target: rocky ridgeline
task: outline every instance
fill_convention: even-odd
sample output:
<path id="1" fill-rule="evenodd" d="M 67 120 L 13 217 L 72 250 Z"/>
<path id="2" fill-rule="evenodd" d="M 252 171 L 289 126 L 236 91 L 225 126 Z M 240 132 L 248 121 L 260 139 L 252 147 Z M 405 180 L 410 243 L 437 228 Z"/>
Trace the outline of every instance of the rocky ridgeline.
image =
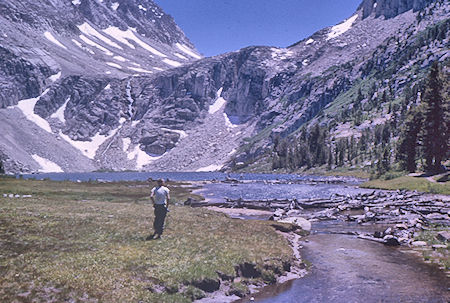
<path id="1" fill-rule="evenodd" d="M 418 232 L 425 229 L 432 224 L 436 224 L 446 226 L 450 225 L 450 201 L 428 195 L 415 192 L 401 191 L 392 192 L 380 191 L 374 191 L 370 193 L 351 195 L 335 194 L 329 198 L 323 199 L 276 199 L 266 200 L 226 199 L 226 202 L 214 203 L 191 201 L 186 201 L 185 205 L 198 206 L 214 206 L 232 208 L 243 208 L 273 211 L 271 220 L 299 225 L 301 229 L 309 231 L 312 225 L 306 223 L 305 218 L 308 222 L 331 220 L 354 222 L 363 225 L 375 224 L 384 227 L 384 231 L 371 234 L 361 234 L 353 231 L 349 234 L 355 234 L 362 238 L 379 242 L 390 245 L 411 244 Z"/>

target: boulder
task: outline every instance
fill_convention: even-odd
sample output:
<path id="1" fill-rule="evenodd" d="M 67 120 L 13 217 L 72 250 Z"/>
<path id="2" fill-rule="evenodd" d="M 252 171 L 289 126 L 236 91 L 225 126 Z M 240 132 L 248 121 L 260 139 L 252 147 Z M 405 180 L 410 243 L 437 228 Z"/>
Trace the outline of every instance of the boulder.
<path id="1" fill-rule="evenodd" d="M 444 242 L 450 242 L 450 232 L 448 231 L 442 231 L 438 233 L 436 237 L 439 241 Z"/>
<path id="2" fill-rule="evenodd" d="M 433 250 L 440 249 L 447 249 L 447 245 L 437 244 L 433 245 L 432 246 Z"/>
<path id="3" fill-rule="evenodd" d="M 145 147 L 145 151 L 151 154 L 156 155 L 161 155 L 165 153 L 166 151 L 166 147 L 160 144 L 152 144 Z"/>
<path id="4" fill-rule="evenodd" d="M 295 225 L 299 227 L 303 230 L 308 232 L 311 231 L 311 221 L 310 223 L 307 219 L 300 217 L 289 217 L 282 220 L 280 220 L 277 222 L 283 223 L 287 223 Z"/>
<path id="5" fill-rule="evenodd" d="M 414 247 L 422 247 L 427 246 L 427 242 L 423 241 L 415 241 L 410 244 Z"/>
<path id="6" fill-rule="evenodd" d="M 246 262 L 244 263 L 239 265 L 235 267 L 235 269 L 237 276 L 243 277 L 246 278 L 257 278 L 261 276 L 261 271 L 257 268 L 255 264 Z"/>
<path id="7" fill-rule="evenodd" d="M 193 285 L 198 288 L 206 292 L 210 292 L 209 293 L 216 291 L 220 288 L 220 281 L 221 280 L 217 279 L 206 278 L 202 280 L 193 281 L 192 284 Z"/>
<path id="8" fill-rule="evenodd" d="M 390 235 L 388 235 L 383 238 L 384 242 L 385 245 L 392 246 L 396 246 L 400 245 L 400 243 L 398 239 L 394 236 Z"/>

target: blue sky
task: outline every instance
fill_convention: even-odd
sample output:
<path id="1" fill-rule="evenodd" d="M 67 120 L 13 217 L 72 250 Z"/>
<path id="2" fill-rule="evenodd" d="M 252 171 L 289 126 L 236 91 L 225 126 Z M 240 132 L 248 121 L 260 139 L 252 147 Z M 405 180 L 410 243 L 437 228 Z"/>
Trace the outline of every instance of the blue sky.
<path id="1" fill-rule="evenodd" d="M 235 50 L 252 45 L 262 45 L 284 47 L 288 46 L 304 38 L 325 27 L 339 23 L 352 15 L 362 0 L 154 0 L 164 11 L 172 16 L 191 41 L 203 55 L 208 56 L 216 55 Z"/>

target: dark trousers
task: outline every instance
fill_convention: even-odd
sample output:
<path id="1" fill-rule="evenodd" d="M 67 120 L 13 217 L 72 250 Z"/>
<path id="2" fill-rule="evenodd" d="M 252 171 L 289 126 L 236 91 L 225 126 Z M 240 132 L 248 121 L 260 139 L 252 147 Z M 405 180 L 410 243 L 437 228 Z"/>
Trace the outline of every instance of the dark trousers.
<path id="1" fill-rule="evenodd" d="M 166 217 L 167 211 L 167 207 L 166 209 L 165 205 L 155 204 L 154 207 L 154 211 L 155 217 L 153 226 L 154 228 L 155 233 L 160 234 L 160 235 L 163 233 L 164 223 Z"/>

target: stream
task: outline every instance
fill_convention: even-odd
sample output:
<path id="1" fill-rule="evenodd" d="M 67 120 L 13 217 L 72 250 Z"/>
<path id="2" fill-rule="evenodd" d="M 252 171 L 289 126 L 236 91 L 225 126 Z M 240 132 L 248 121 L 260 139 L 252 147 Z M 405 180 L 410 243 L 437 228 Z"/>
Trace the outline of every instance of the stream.
<path id="1" fill-rule="evenodd" d="M 317 302 L 368 303 L 375 302 L 416 302 L 431 303 L 450 302 L 449 279 L 437 266 L 422 262 L 422 258 L 407 248 L 390 247 L 382 244 L 360 239 L 355 236 L 341 234 L 350 231 L 370 232 L 383 230 L 387 227 L 374 224 L 364 225 L 333 221 L 313 222 L 311 235 L 303 239 L 301 253 L 304 260 L 311 264 L 310 272 L 306 277 L 279 285 L 269 286 L 254 296 L 254 302 L 247 298 L 236 302 L 250 302 L 278 303 Z M 352 195 L 368 191 L 352 185 L 320 184 L 269 184 L 256 182 L 244 184 L 226 184 L 222 183 L 204 184 L 200 193 L 210 201 L 218 202 L 223 201 L 224 197 L 249 199 L 260 198 L 266 199 L 283 198 L 324 198 L 336 193 Z M 267 217 L 237 216 L 242 219 L 267 219 Z"/>

